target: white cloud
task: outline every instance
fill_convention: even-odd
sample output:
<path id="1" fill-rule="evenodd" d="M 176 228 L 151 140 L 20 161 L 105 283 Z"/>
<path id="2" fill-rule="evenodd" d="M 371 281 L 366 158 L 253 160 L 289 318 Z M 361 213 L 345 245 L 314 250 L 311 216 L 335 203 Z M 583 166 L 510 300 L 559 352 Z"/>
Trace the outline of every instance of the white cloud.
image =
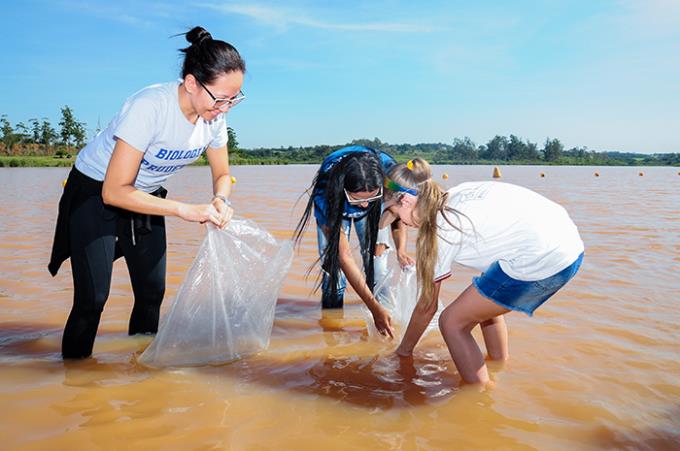
<path id="1" fill-rule="evenodd" d="M 306 12 L 254 4 L 228 3 L 197 3 L 196 6 L 217 11 L 226 14 L 233 14 L 245 16 L 281 30 L 291 26 L 301 26 L 320 29 L 331 30 L 412 33 L 423 33 L 436 31 L 440 28 L 412 23 L 382 23 L 378 22 L 368 23 L 335 23 L 317 19 L 309 16 Z"/>
<path id="2" fill-rule="evenodd" d="M 155 24 L 149 20 L 136 15 L 129 14 L 128 12 L 123 11 L 120 7 L 109 5 L 90 3 L 79 1 L 67 1 L 62 4 L 67 8 L 91 15 L 95 17 L 119 22 L 139 28 L 147 28 L 151 27 Z"/>
<path id="3" fill-rule="evenodd" d="M 676 35 L 680 29 L 680 1 L 676 0 L 619 0 L 622 12 L 615 18 L 624 26 L 643 28 L 640 31 L 660 33 L 670 32 Z"/>

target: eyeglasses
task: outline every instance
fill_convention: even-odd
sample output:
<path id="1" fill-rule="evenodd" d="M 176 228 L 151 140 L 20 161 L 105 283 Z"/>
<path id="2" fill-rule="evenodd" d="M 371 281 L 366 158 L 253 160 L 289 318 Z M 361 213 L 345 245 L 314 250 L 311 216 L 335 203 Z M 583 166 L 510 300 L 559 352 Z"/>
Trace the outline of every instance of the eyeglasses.
<path id="1" fill-rule="evenodd" d="M 203 88 L 207 92 L 214 102 L 212 109 L 218 109 L 222 111 L 226 111 L 231 108 L 245 99 L 244 93 L 240 90 L 234 97 L 230 98 L 219 98 L 215 97 L 205 85 L 196 77 L 196 80 Z"/>
<path id="2" fill-rule="evenodd" d="M 366 202 L 370 203 L 371 202 L 381 199 L 383 195 L 383 189 L 381 185 L 377 194 L 368 198 L 358 199 L 351 197 L 349 193 L 346 189 L 344 190 L 347 200 L 350 205 L 359 205 Z"/>

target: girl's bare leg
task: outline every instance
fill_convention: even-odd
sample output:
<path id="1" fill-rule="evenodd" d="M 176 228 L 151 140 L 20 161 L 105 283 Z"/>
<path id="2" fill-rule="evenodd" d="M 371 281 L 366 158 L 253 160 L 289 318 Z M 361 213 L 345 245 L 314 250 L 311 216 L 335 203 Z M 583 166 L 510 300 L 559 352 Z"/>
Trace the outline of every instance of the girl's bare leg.
<path id="1" fill-rule="evenodd" d="M 487 320 L 480 323 L 481 328 L 484 340 L 489 357 L 492 360 L 504 361 L 508 359 L 508 336 L 506 323 L 502 314 L 498 316 Z"/>
<path id="2" fill-rule="evenodd" d="M 457 368 L 464 382 L 471 383 L 485 383 L 489 382 L 488 370 L 485 364 L 483 355 L 471 334 L 472 329 L 478 324 L 501 315 L 509 311 L 486 298 L 481 295 L 474 286 L 470 285 L 458 298 L 443 311 L 439 320 L 440 329 Z"/>

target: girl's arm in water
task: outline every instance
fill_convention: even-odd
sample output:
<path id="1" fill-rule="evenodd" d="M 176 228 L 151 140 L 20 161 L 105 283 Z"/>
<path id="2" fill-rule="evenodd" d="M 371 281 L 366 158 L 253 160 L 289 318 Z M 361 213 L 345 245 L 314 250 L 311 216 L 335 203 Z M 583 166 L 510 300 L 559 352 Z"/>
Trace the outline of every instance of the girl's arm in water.
<path id="1" fill-rule="evenodd" d="M 400 356 L 405 357 L 411 356 L 414 348 L 437 311 L 438 303 L 438 297 L 442 281 L 434 282 L 433 298 L 432 302 L 429 302 L 429 306 L 425 307 L 427 301 L 421 297 L 415 307 L 410 320 L 408 326 L 401 343 L 395 352 Z"/>
<path id="2" fill-rule="evenodd" d="M 372 314 L 376 327 L 381 334 L 385 334 L 392 338 L 394 335 L 391 323 L 391 317 L 385 308 L 380 305 L 371 291 L 368 286 L 361 271 L 357 265 L 352 255 L 349 242 L 345 234 L 340 233 L 339 254 L 340 265 L 348 282 L 366 305 Z"/>

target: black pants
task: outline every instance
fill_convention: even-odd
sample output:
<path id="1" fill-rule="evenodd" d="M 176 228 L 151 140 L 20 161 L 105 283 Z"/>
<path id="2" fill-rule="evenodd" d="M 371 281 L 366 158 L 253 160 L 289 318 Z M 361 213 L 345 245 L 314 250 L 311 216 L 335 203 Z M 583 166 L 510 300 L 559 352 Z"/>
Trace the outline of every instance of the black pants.
<path id="1" fill-rule="evenodd" d="M 135 229 L 135 215 L 127 211 L 104 205 L 100 188 L 98 193 L 90 189 L 82 189 L 78 194 L 78 198 L 71 207 L 69 221 L 69 233 L 74 292 L 73 306 L 65 327 L 62 344 L 62 354 L 64 358 L 83 358 L 91 355 L 100 317 L 110 292 L 113 263 L 118 256 L 123 256 L 126 261 L 134 294 L 134 304 L 129 323 L 129 334 L 146 333 L 157 333 L 160 307 L 165 291 L 166 259 L 166 239 L 164 217 L 160 216 L 147 217 L 147 226 L 141 233 Z M 68 183 L 76 182 L 71 176 Z"/>

